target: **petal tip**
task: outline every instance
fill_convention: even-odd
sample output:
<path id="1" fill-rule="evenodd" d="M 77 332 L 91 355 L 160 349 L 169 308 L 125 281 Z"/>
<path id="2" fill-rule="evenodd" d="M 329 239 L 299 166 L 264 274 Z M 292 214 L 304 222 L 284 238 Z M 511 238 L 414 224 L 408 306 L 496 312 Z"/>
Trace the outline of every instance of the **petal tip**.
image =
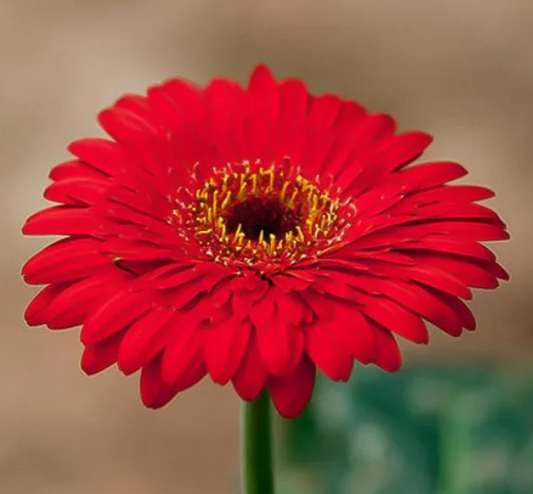
<path id="1" fill-rule="evenodd" d="M 274 78 L 273 74 L 271 70 L 267 64 L 262 63 L 255 66 L 250 76 L 249 83 L 249 89 L 257 84 L 262 84 L 266 82 L 274 82 Z"/>

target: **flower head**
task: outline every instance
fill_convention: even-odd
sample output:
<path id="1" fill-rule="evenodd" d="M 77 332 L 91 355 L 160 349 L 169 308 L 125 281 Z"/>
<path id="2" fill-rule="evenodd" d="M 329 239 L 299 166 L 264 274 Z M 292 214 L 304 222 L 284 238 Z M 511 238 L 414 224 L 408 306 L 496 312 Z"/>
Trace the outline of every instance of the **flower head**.
<path id="1" fill-rule="evenodd" d="M 23 228 L 27 235 L 66 235 L 34 256 L 22 269 L 27 283 L 47 285 L 26 308 L 27 323 L 59 329 L 82 325 L 83 369 L 92 375 L 116 363 L 125 375 L 141 370 L 141 397 L 146 406 L 159 408 L 208 374 L 215 383 L 231 383 L 241 398 L 254 401 L 266 386 L 278 411 L 287 418 L 300 414 L 312 395 L 317 368 L 333 380 L 347 381 L 355 360 L 394 372 L 402 364 L 396 336 L 423 344 L 429 340 L 424 320 L 454 336 L 475 328 L 474 316 L 462 300 L 472 298 L 471 288 L 495 288 L 508 275 L 481 241 L 508 239 L 505 226 L 496 213 L 477 202 L 494 194 L 479 186 L 448 184 L 466 174 L 464 167 L 450 161 L 412 165 L 432 140 L 423 132 L 395 133 L 395 121 L 387 115 L 367 113 L 359 104 L 330 95 L 312 96 L 300 80 L 275 81 L 266 66 L 256 68 L 246 90 L 227 78 L 212 80 L 205 89 L 178 78 L 148 89 L 146 96 L 125 96 L 99 115 L 100 124 L 113 139 L 82 139 L 69 145 L 74 159 L 54 167 L 45 197 L 59 204 L 32 215 Z"/>

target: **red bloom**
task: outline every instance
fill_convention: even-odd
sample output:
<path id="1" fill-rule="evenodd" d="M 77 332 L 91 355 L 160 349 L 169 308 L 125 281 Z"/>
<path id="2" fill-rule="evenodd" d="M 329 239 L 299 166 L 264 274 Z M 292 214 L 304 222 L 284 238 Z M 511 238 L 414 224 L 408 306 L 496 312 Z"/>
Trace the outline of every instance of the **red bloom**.
<path id="1" fill-rule="evenodd" d="M 474 317 L 462 299 L 471 299 L 470 287 L 495 288 L 507 275 L 481 241 L 507 239 L 505 226 L 496 213 L 476 202 L 494 195 L 483 187 L 447 184 L 467 173 L 461 165 L 447 161 L 410 166 L 432 140 L 423 132 L 395 133 L 395 121 L 387 115 L 367 113 L 359 104 L 330 95 L 313 97 L 299 79 L 276 83 L 267 67 L 258 67 L 245 90 L 231 80 L 215 79 L 204 89 L 178 78 L 148 89 L 147 96 L 125 96 L 99 115 L 100 124 L 114 140 L 86 139 L 74 142 L 69 149 L 76 158 L 53 168 L 45 197 L 60 204 L 30 216 L 23 230 L 28 235 L 66 235 L 36 255 L 22 268 L 26 283 L 47 285 L 27 307 L 27 324 L 59 329 L 82 325 L 83 369 L 92 375 L 116 363 L 125 375 L 141 370 L 141 397 L 146 406 L 158 408 L 209 374 L 213 382 L 232 385 L 243 400 L 255 400 L 266 385 L 280 414 L 289 418 L 299 414 L 312 396 L 316 367 L 333 380 L 348 381 L 355 360 L 395 372 L 402 363 L 395 335 L 421 344 L 429 341 L 424 319 L 455 337 L 475 327 Z"/>

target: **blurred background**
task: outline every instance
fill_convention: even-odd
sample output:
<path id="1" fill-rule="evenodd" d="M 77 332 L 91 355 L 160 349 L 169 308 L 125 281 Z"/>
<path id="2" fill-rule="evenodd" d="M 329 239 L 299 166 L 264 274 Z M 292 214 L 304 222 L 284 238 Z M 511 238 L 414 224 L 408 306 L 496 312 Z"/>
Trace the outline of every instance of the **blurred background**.
<path id="1" fill-rule="evenodd" d="M 225 0 L 95 0 L 86 3 L 63 0 L 0 0 L 0 187 L 2 244 L 0 251 L 1 306 L 0 337 L 0 492 L 11 494 L 229 494 L 238 492 L 238 402 L 232 392 L 206 383 L 191 390 L 160 412 L 147 411 L 139 403 L 136 378 L 125 379 L 114 369 L 89 380 L 79 369 L 80 346 L 76 331 L 51 333 L 25 327 L 20 316 L 35 290 L 20 282 L 20 265 L 47 240 L 21 237 L 20 228 L 26 216 L 46 204 L 41 197 L 51 165 L 66 159 L 65 145 L 77 137 L 99 135 L 94 114 L 125 92 L 141 92 L 149 85 L 178 74 L 202 83 L 214 76 L 230 76 L 244 82 L 254 64 L 266 61 L 278 77 L 298 76 L 305 79 L 314 93 L 333 92 L 362 102 L 371 110 L 396 115 L 402 130 L 421 128 L 437 136 L 428 158 L 448 158 L 464 163 L 471 173 L 467 180 L 494 188 L 499 195 L 491 202 L 509 224 L 513 242 L 495 247 L 513 280 L 494 292 L 478 293 L 474 302 L 480 330 L 457 341 L 435 332 L 429 348 L 406 346 L 408 370 L 393 377 L 362 368 L 350 387 L 321 386 L 311 409 L 299 422 L 282 426 L 284 458 L 280 481 L 285 493 L 372 494 L 526 494 L 532 492 L 533 379 L 527 369 L 533 354 L 533 266 L 530 255 L 533 238 L 533 109 L 533 3 L 529 0 L 366 1 L 348 0 Z"/>

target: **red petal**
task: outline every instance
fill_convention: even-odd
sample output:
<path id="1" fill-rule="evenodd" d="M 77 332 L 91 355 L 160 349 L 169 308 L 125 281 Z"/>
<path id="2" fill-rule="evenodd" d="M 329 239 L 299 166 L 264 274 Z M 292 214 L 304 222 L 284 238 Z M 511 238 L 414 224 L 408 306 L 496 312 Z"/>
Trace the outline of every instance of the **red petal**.
<path id="1" fill-rule="evenodd" d="M 191 387 L 200 381 L 206 374 L 205 367 L 201 364 L 188 368 L 186 372 L 175 382 L 170 385 L 165 382 L 161 376 L 161 366 L 160 359 L 155 359 L 142 369 L 140 383 L 140 390 L 141 398 L 146 407 L 155 409 L 163 407 L 165 405 L 180 392 Z"/>
<path id="2" fill-rule="evenodd" d="M 342 106 L 342 100 L 336 96 L 327 94 L 313 98 L 311 104 L 306 126 L 307 137 L 306 140 L 306 148 L 301 163 L 302 168 L 308 176 L 314 176 L 320 174 L 327 166 L 329 171 L 329 162 L 328 158 L 339 138 L 339 131 L 335 125 L 340 110 Z"/>
<path id="3" fill-rule="evenodd" d="M 164 83 L 163 85 L 152 88 L 148 91 L 148 96 L 154 109 L 162 121 L 171 128 L 170 138 L 173 144 L 174 152 L 179 159 L 179 164 L 185 172 L 199 161 L 200 165 L 195 171 L 201 180 L 205 175 L 202 170 L 213 166 L 213 150 L 208 140 L 206 125 L 207 121 L 206 108 L 206 98 L 203 90 L 188 81 L 174 79 Z M 181 170 L 177 171 L 181 177 Z M 221 166 L 218 162 L 216 166 Z"/>
<path id="4" fill-rule="evenodd" d="M 425 149 L 431 144 L 433 137 L 423 132 L 409 132 L 394 137 L 394 138 L 380 154 L 380 158 L 384 160 L 387 165 L 386 168 L 388 172 L 399 169 L 412 161 L 422 154 Z"/>
<path id="5" fill-rule="evenodd" d="M 360 311 L 360 307 L 352 306 L 339 302 L 333 305 L 331 309 L 335 314 L 333 320 L 327 323 L 323 328 L 327 331 L 331 331 L 340 343 L 348 350 L 355 359 L 364 364 L 368 364 L 373 361 L 375 353 L 374 337 L 371 329 L 367 321 Z"/>
<path id="6" fill-rule="evenodd" d="M 116 334 L 109 338 L 93 346 L 87 347 L 85 348 L 82 356 L 81 365 L 83 371 L 89 375 L 92 375 L 100 372 L 116 363 L 119 347 L 124 336 L 124 332 Z"/>
<path id="7" fill-rule="evenodd" d="M 294 418 L 302 413 L 310 400 L 314 389 L 316 371 L 315 367 L 308 358 L 303 357 L 298 366 L 291 375 L 281 378 L 272 378 L 267 382 L 273 404 L 281 416 L 287 418 Z"/>
<path id="8" fill-rule="evenodd" d="M 191 127 L 200 127 L 203 123 L 205 115 L 205 103 L 204 92 L 194 84 L 188 81 L 179 79 L 173 79 L 166 82 L 161 86 L 154 88 L 159 90 L 165 97 L 169 104 L 164 110 L 159 112 L 160 117 L 166 117 L 167 121 L 174 127 L 180 127 L 184 124 Z M 150 99 L 153 94 L 149 94 Z"/>
<path id="9" fill-rule="evenodd" d="M 305 307 L 304 304 L 297 294 L 283 291 L 281 290 L 276 290 L 276 304 L 278 312 L 283 315 L 283 318 L 286 318 L 288 322 L 298 326 L 300 325 L 304 316 Z"/>
<path id="10" fill-rule="evenodd" d="M 99 113 L 98 118 L 100 124 L 105 131 L 121 144 L 124 143 L 137 148 L 144 146 L 149 146 L 154 138 L 159 137 L 163 138 L 164 136 L 162 129 L 155 126 L 150 122 L 136 113 L 126 109 L 114 106 Z"/>
<path id="11" fill-rule="evenodd" d="M 221 280 L 234 274 L 232 270 L 215 263 L 193 264 L 180 264 L 176 263 L 165 267 L 160 270 L 153 273 L 150 278 L 154 281 L 150 285 L 155 289 L 159 290 L 176 289 L 192 290 L 193 292 L 209 291 Z M 188 302 L 186 299 L 182 305 Z M 180 299 L 183 295 L 180 292 Z M 194 292 L 192 297 L 196 295 Z"/>
<path id="12" fill-rule="evenodd" d="M 438 295 L 450 308 L 456 315 L 459 319 L 462 326 L 466 329 L 472 331 L 476 329 L 476 321 L 474 316 L 472 312 L 466 304 L 461 300 L 451 296 L 447 294 L 443 294 L 439 293 Z"/>
<path id="13" fill-rule="evenodd" d="M 307 122 L 308 129 L 312 131 L 328 129 L 335 123 L 342 105 L 342 101 L 339 97 L 329 94 L 318 96 L 313 99 L 310 109 Z"/>
<path id="14" fill-rule="evenodd" d="M 92 213 L 90 209 L 66 206 L 56 206 L 38 212 L 29 217 L 22 230 L 24 234 L 29 235 L 94 235 L 99 228 L 100 222 Z"/>
<path id="15" fill-rule="evenodd" d="M 404 267 L 402 271 L 398 270 L 397 276 L 405 275 L 415 281 L 458 297 L 468 299 L 472 299 L 472 293 L 466 285 L 444 270 L 441 269 L 428 263 L 420 263 L 415 266 Z"/>
<path id="16" fill-rule="evenodd" d="M 128 110 L 148 120 L 152 119 L 154 117 L 154 113 L 149 103 L 147 98 L 143 96 L 132 94 L 127 94 L 119 98 L 114 104 L 114 107 L 121 108 Z"/>
<path id="17" fill-rule="evenodd" d="M 50 201 L 72 205 L 91 205 L 96 203 L 102 196 L 105 192 L 108 185 L 105 180 L 97 179 L 88 179 L 84 177 L 76 177 L 54 182 L 47 187 L 44 193 L 44 197 Z"/>
<path id="18" fill-rule="evenodd" d="M 90 238 L 67 238 L 51 244 L 28 260 L 22 269 L 25 282 L 32 284 L 55 283 L 87 277 L 101 269 L 112 266 L 111 259 L 101 253 L 102 243 Z"/>
<path id="19" fill-rule="evenodd" d="M 164 381 L 169 384 L 181 379 L 187 373 L 190 368 L 198 365 L 203 362 L 203 358 L 205 335 L 198 325 L 197 317 L 187 313 L 183 313 L 181 318 L 173 322 L 173 332 L 172 339 L 167 345 L 162 359 L 161 368 L 161 376 Z"/>
<path id="20" fill-rule="evenodd" d="M 295 327 L 283 318 L 278 312 L 268 325 L 256 328 L 256 338 L 262 361 L 268 372 L 272 374 L 282 376 L 291 372 L 297 364 L 303 351 L 303 336 L 299 328 Z"/>
<path id="21" fill-rule="evenodd" d="M 425 289 L 415 283 L 402 282 L 398 280 L 389 280 L 386 282 L 381 282 L 376 285 L 386 296 L 393 299 L 408 309 L 419 314 L 424 318 L 449 334 L 455 336 L 459 336 L 462 332 L 462 326 L 458 317 L 442 299 L 441 292 L 427 288 Z"/>
<path id="22" fill-rule="evenodd" d="M 469 172 L 460 164 L 452 162 L 432 162 L 405 168 L 386 179 L 390 183 L 399 183 L 408 184 L 410 190 L 421 189 L 427 189 L 444 184 L 464 176 Z"/>
<path id="23" fill-rule="evenodd" d="M 270 289 L 261 299 L 255 302 L 249 311 L 249 319 L 260 332 L 272 325 L 272 322 L 276 315 L 276 307 L 275 290 Z"/>
<path id="24" fill-rule="evenodd" d="M 79 281 L 67 287 L 52 300 L 46 311 L 46 315 L 47 319 L 46 323 L 50 329 L 64 329 L 82 324 L 90 314 L 100 306 L 109 296 L 122 288 L 126 275 L 118 270 L 109 269 Z"/>
<path id="25" fill-rule="evenodd" d="M 310 282 L 293 276 L 281 275 L 277 275 L 272 278 L 272 282 L 279 288 L 284 291 L 288 293 L 294 291 L 301 291 L 306 289 L 310 287 Z"/>
<path id="26" fill-rule="evenodd" d="M 431 265 L 440 270 L 454 277 L 462 283 L 468 286 L 478 288 L 494 288 L 498 286 L 498 281 L 490 268 L 495 264 L 490 261 L 484 261 L 458 257 L 428 253 L 419 254 L 419 258 L 426 264 Z"/>
<path id="27" fill-rule="evenodd" d="M 374 324 L 373 327 L 374 335 L 376 346 L 376 353 L 374 363 L 379 367 L 389 372 L 394 372 L 400 369 L 402 362 L 400 350 L 398 345 L 392 333 Z"/>
<path id="28" fill-rule="evenodd" d="M 28 325 L 35 326 L 45 324 L 48 319 L 47 314 L 47 310 L 54 299 L 66 288 L 70 286 L 69 284 L 64 283 L 50 285 L 42 289 L 33 299 L 25 310 L 24 317 Z"/>
<path id="29" fill-rule="evenodd" d="M 95 179 L 99 180 L 107 177 L 104 173 L 78 160 L 71 160 L 73 161 L 63 162 L 53 167 L 49 174 L 49 178 L 55 181 L 59 181 L 76 178 L 77 179 L 82 178 Z"/>
<path id="30" fill-rule="evenodd" d="M 499 264 L 495 262 L 489 266 L 491 273 L 498 278 L 504 280 L 509 280 L 510 276 L 508 272 Z"/>
<path id="31" fill-rule="evenodd" d="M 365 108 L 355 101 L 347 101 L 342 101 L 342 104 L 336 125 L 336 129 L 337 128 L 344 133 L 348 133 L 352 129 L 354 128 L 356 122 L 362 119 L 366 114 Z"/>
<path id="32" fill-rule="evenodd" d="M 110 141 L 106 139 L 96 138 L 92 138 L 73 141 L 68 148 L 71 153 L 82 161 L 101 171 L 110 176 L 116 175 L 127 168 L 127 163 L 123 151 L 120 146 L 115 142 Z"/>
<path id="33" fill-rule="evenodd" d="M 354 149 L 354 137 L 357 133 L 357 123 L 365 117 L 366 111 L 361 107 L 353 102 L 344 102 L 340 116 L 335 129 L 339 134 L 337 140 L 331 149 L 327 161 L 327 171 L 334 176 L 339 175 L 342 170 L 347 166 L 346 162 L 351 156 Z M 325 167 L 322 171 L 324 173 Z"/>
<path id="34" fill-rule="evenodd" d="M 245 92 L 237 83 L 224 79 L 216 79 L 211 81 L 205 92 L 206 99 L 208 132 L 222 162 L 234 162 L 249 158 L 244 153 L 244 122 Z"/>
<path id="35" fill-rule="evenodd" d="M 234 319 L 228 319 L 223 323 L 216 327 L 209 328 L 204 347 L 204 357 L 207 369 L 214 382 L 220 384 L 226 384 L 230 379 L 240 365 L 247 347 L 251 331 L 251 327 L 249 323 L 243 323 Z"/>
<path id="36" fill-rule="evenodd" d="M 456 238 L 440 237 L 436 235 L 432 236 L 428 236 L 418 241 L 406 243 L 398 247 L 399 250 L 406 251 L 414 258 L 418 257 L 417 250 L 426 251 L 434 251 L 435 256 L 440 252 L 446 254 L 452 254 L 463 257 L 471 257 L 478 258 L 482 260 L 493 261 L 496 257 L 488 248 L 475 242 Z"/>
<path id="37" fill-rule="evenodd" d="M 509 234 L 499 225 L 488 224 L 476 221 L 435 221 L 433 222 L 413 225 L 417 230 L 441 235 L 450 235 L 453 239 L 476 240 L 504 240 L 509 238 Z"/>
<path id="38" fill-rule="evenodd" d="M 248 401 L 253 401 L 257 399 L 263 390 L 267 377 L 267 373 L 263 364 L 257 345 L 255 336 L 253 334 L 249 341 L 248 348 L 245 353 L 242 361 L 239 367 L 233 376 L 232 380 L 235 390 L 242 399 Z"/>
<path id="39" fill-rule="evenodd" d="M 174 314 L 173 310 L 165 309 L 155 309 L 141 317 L 128 328 L 120 346 L 118 357 L 118 364 L 121 371 L 127 375 L 135 372 L 145 365 L 157 355 L 165 346 L 169 340 L 172 328 L 172 323 L 171 319 Z"/>
<path id="40" fill-rule="evenodd" d="M 123 329 L 150 310 L 153 304 L 152 295 L 148 292 L 132 292 L 128 290 L 121 290 L 103 304 L 85 323 L 80 334 L 81 340 L 85 345 L 90 346 L 104 340 Z"/>
<path id="41" fill-rule="evenodd" d="M 292 79 L 281 83 L 279 89 L 280 95 L 281 115 L 278 133 L 278 158 L 285 156 L 289 156 L 294 163 L 300 163 L 305 147 L 306 142 L 305 123 L 310 100 L 309 95 L 305 86 L 301 81 Z"/>
<path id="42" fill-rule="evenodd" d="M 399 186 L 386 189 L 382 187 L 369 190 L 358 197 L 355 203 L 359 217 L 363 216 L 368 217 L 375 216 L 382 213 L 401 201 L 404 193 Z"/>
<path id="43" fill-rule="evenodd" d="M 394 214 L 401 214 L 401 210 L 408 214 L 416 210 L 417 217 L 421 220 L 431 219 L 436 220 L 465 220 L 469 221 L 474 220 L 487 223 L 505 230 L 505 225 L 496 213 L 491 209 L 481 205 L 473 203 L 453 202 L 448 197 L 448 201 L 443 201 L 435 204 L 427 205 L 404 205 L 402 200 L 401 209 L 395 207 Z"/>
<path id="44" fill-rule="evenodd" d="M 422 320 L 417 316 L 398 305 L 382 297 L 370 297 L 361 295 L 361 298 L 365 305 L 362 310 L 364 311 L 365 315 L 372 319 L 388 330 L 418 344 L 427 344 L 429 340 L 428 332 Z"/>
<path id="45" fill-rule="evenodd" d="M 408 196 L 403 200 L 401 208 L 411 209 L 416 206 L 441 205 L 444 203 L 452 203 L 464 205 L 477 201 L 490 198 L 494 196 L 494 192 L 484 187 L 467 185 L 444 185 L 435 188 L 419 191 Z"/>
<path id="46" fill-rule="evenodd" d="M 338 341 L 335 338 L 326 328 L 322 326 L 320 320 L 305 329 L 305 345 L 306 351 L 310 358 L 324 374 L 334 380 L 345 381 L 349 381 L 353 366 L 353 358 L 350 354 L 349 350 Z"/>
<path id="47" fill-rule="evenodd" d="M 386 138 L 390 138 L 393 134 L 396 127 L 396 121 L 389 115 L 376 113 L 367 116 L 359 121 L 356 128 L 353 129 L 356 133 L 354 136 L 354 149 L 357 149 L 357 146 L 367 146 L 370 144 L 374 144 Z"/>
<path id="48" fill-rule="evenodd" d="M 277 85 L 269 69 L 265 65 L 260 65 L 254 71 L 251 76 L 249 84 L 248 95 L 249 110 L 248 117 L 249 121 L 245 128 L 245 140 L 248 150 L 248 160 L 253 161 L 259 159 L 268 166 L 273 158 L 273 144 L 275 137 L 275 131 L 278 124 L 280 112 L 279 94 Z"/>
<path id="49" fill-rule="evenodd" d="M 323 170 L 328 167 L 328 156 L 331 152 L 334 146 L 337 135 L 334 129 L 330 129 L 322 132 L 316 131 L 310 132 L 307 138 L 305 151 L 301 159 L 301 165 L 307 176 L 315 176 L 320 175 Z"/>

